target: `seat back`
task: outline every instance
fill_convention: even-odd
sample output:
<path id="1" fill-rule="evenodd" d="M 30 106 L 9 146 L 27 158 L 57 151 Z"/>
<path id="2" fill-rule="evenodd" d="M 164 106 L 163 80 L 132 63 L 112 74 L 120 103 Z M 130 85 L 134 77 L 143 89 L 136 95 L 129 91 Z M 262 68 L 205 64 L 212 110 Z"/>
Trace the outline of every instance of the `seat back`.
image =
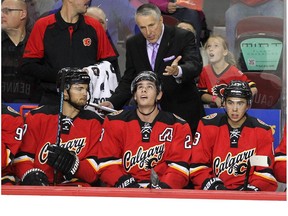
<path id="1" fill-rule="evenodd" d="M 273 108 L 281 108 L 280 105 L 280 99 L 282 88 L 281 79 L 277 76 L 273 74 L 269 73 L 261 72 L 244 72 L 244 73 L 248 78 L 256 83 L 256 86 L 258 90 L 258 92 L 254 97 L 252 103 L 252 108 L 266 109 Z"/>
<path id="2" fill-rule="evenodd" d="M 162 14 L 163 19 L 163 23 L 170 26 L 174 26 L 178 24 L 179 22 L 180 21 L 176 18 L 170 15 Z"/>
<path id="3" fill-rule="evenodd" d="M 239 21 L 236 27 L 235 50 L 235 56 L 238 61 L 238 66 L 242 71 L 257 72 L 265 72 L 274 74 L 282 78 L 283 50 L 283 38 L 284 24 L 283 19 L 275 17 L 259 16 L 251 16 Z"/>

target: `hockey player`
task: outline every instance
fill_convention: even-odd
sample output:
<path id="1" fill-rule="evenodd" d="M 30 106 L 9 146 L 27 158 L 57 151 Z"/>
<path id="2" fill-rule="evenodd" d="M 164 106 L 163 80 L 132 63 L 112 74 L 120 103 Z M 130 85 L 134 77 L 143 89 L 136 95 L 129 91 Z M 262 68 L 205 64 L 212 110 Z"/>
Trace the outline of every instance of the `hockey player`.
<path id="1" fill-rule="evenodd" d="M 99 172 L 101 181 L 107 186 L 125 188 L 138 188 L 142 187 L 155 188 L 183 188 L 189 183 L 189 162 L 191 153 L 192 137 L 188 123 L 172 113 L 161 111 L 158 107 L 158 103 L 162 95 L 161 86 L 155 73 L 150 71 L 143 71 L 138 74 L 131 84 L 131 92 L 137 105 L 136 110 L 123 110 L 107 115 L 103 124 L 104 131 L 103 138 L 99 146 L 98 156 L 99 160 Z M 151 171 L 154 180 L 150 181 Z"/>
<path id="2" fill-rule="evenodd" d="M 22 142 L 24 124 L 22 116 L 11 107 L 4 104 L 2 104 L 1 121 L 1 184 L 16 184 L 16 182 L 12 166 L 12 163 L 17 152 Z"/>
<path id="3" fill-rule="evenodd" d="M 216 113 L 203 117 L 199 124 L 197 131 L 195 135 L 192 150 L 192 161 L 190 169 L 190 178 L 196 189 L 211 190 L 224 190 L 228 189 L 235 190 L 243 190 L 248 159 L 253 155 L 259 155 L 268 156 L 273 163 L 274 158 L 273 151 L 273 138 L 271 128 L 262 121 L 247 114 L 247 110 L 251 107 L 252 94 L 250 88 L 246 82 L 240 81 L 231 81 L 225 89 L 223 96 L 223 102 L 226 113 L 220 114 Z M 249 172 L 248 185 L 246 190 L 257 191 L 275 191 L 277 188 L 277 183 L 273 175 L 272 168 L 272 164 L 268 167 L 253 166 Z"/>
<path id="4" fill-rule="evenodd" d="M 96 153 L 95 149 L 101 135 L 103 119 L 93 112 L 88 110 L 84 110 L 88 98 L 90 77 L 82 69 L 74 68 L 62 68 L 58 74 L 58 89 L 64 81 L 63 102 L 63 110 L 61 120 L 61 128 L 60 139 L 57 139 L 58 132 L 59 106 L 53 106 L 45 105 L 29 112 L 26 118 L 27 130 L 24 135 L 22 144 L 15 160 L 15 164 L 17 175 L 21 180 L 20 184 L 27 185 L 57 185 L 61 184 L 83 186 L 88 186 L 92 185 L 97 181 L 96 160 Z"/>
<path id="5" fill-rule="evenodd" d="M 282 183 L 287 183 L 287 149 L 286 145 L 287 139 L 287 132 L 286 130 L 287 126 L 285 125 L 282 139 L 279 145 L 275 150 L 275 162 L 273 167 L 275 176 L 277 180 L 278 181 Z"/>

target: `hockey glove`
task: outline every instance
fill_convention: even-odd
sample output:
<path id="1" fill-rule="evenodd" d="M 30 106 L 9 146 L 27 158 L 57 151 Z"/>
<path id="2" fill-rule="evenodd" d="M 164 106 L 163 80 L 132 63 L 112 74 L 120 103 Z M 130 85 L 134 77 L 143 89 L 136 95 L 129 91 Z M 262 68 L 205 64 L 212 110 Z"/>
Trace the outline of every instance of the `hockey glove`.
<path id="1" fill-rule="evenodd" d="M 48 152 L 49 150 L 47 164 L 51 166 L 62 173 L 67 180 L 71 180 L 72 178 L 75 174 L 78 169 L 79 165 L 79 160 L 75 153 L 70 151 L 67 149 L 54 145 L 49 145 L 47 148 Z"/>
<path id="2" fill-rule="evenodd" d="M 120 188 L 143 188 L 136 182 L 135 178 L 130 175 L 123 175 L 123 176 L 119 178 L 119 179 L 115 185 L 115 187 Z"/>
<path id="3" fill-rule="evenodd" d="M 33 168 L 33 169 L 28 170 L 23 176 L 21 180 L 20 185 L 34 185 L 47 186 L 49 185 L 48 178 L 44 172 L 44 171 L 41 170 L 37 168 Z"/>
<path id="4" fill-rule="evenodd" d="M 202 185 L 202 189 L 205 190 L 228 190 L 224 185 L 224 184 L 221 179 L 216 177 L 217 178 L 209 178 L 204 181 Z"/>
<path id="5" fill-rule="evenodd" d="M 260 191 L 260 189 L 255 186 L 251 185 L 248 184 L 246 190 L 243 186 L 240 190 L 241 191 Z"/>

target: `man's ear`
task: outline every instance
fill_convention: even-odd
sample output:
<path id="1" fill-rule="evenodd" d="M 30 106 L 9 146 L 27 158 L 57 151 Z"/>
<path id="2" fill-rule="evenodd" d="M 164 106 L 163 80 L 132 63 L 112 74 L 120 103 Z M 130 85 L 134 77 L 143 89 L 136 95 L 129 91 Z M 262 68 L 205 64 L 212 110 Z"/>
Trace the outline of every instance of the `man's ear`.
<path id="1" fill-rule="evenodd" d="M 163 16 L 160 16 L 160 22 L 163 23 Z"/>
<path id="2" fill-rule="evenodd" d="M 27 10 L 23 10 L 20 17 L 21 20 L 28 19 L 28 14 Z"/>
<path id="3" fill-rule="evenodd" d="M 63 96 L 64 100 L 68 100 L 69 98 L 68 92 L 65 88 L 63 93 L 65 94 L 63 95 L 64 97 Z"/>
<path id="4" fill-rule="evenodd" d="M 162 97 L 163 93 L 164 92 L 160 91 L 157 96 L 156 99 L 158 102 Z"/>

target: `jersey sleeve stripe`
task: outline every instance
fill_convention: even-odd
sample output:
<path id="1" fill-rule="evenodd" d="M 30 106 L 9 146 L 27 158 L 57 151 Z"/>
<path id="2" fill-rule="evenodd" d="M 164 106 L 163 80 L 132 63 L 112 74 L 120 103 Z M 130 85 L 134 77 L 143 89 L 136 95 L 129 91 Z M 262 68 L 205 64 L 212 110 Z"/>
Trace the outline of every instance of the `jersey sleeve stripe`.
<path id="1" fill-rule="evenodd" d="M 286 159 L 286 155 L 282 155 L 280 156 L 276 156 L 275 158 L 275 162 L 278 161 L 286 161 L 287 157 Z"/>
<path id="2" fill-rule="evenodd" d="M 7 147 L 6 149 L 6 157 L 7 155 L 5 162 L 6 160 L 6 166 L 8 166 L 12 160 L 11 160 L 10 156 L 11 152 Z"/>
<path id="3" fill-rule="evenodd" d="M 121 165 L 122 164 L 122 160 L 120 159 L 116 159 L 118 160 L 110 160 L 105 162 L 101 162 L 99 165 L 99 170 L 100 170 L 108 166 L 115 165 Z"/>
<path id="4" fill-rule="evenodd" d="M 97 163 L 94 159 L 87 159 L 87 160 L 89 163 L 93 168 L 97 173 L 99 169 L 99 167 Z"/>
<path id="5" fill-rule="evenodd" d="M 252 174 L 254 174 L 265 179 L 276 182 L 276 180 L 274 176 L 269 173 L 264 173 L 256 172 L 256 171 Z"/>
<path id="6" fill-rule="evenodd" d="M 209 168 L 207 166 L 203 165 L 202 166 L 198 166 L 194 168 L 190 168 L 190 174 L 192 174 L 201 170 Z"/>
<path id="7" fill-rule="evenodd" d="M 189 174 L 189 170 L 185 167 L 175 163 L 171 163 L 169 164 L 168 165 L 168 166 L 184 174 L 188 176 Z"/>
<path id="8" fill-rule="evenodd" d="M 25 155 L 18 157 L 14 159 L 14 163 L 18 163 L 22 162 L 29 161 L 33 163 L 34 163 L 34 158 L 32 158 L 26 155 Z"/>

